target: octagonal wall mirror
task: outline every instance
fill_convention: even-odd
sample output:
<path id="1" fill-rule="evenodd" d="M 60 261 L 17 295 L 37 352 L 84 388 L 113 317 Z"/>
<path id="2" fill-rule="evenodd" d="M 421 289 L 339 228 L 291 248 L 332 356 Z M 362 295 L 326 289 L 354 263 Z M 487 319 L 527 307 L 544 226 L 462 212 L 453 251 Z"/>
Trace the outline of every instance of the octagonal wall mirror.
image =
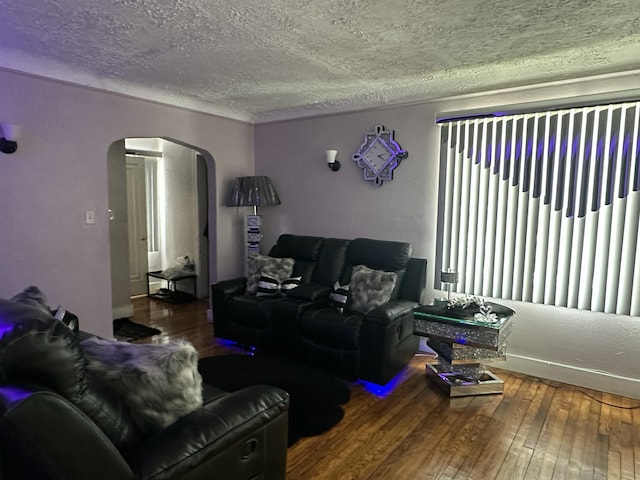
<path id="1" fill-rule="evenodd" d="M 372 181 L 375 186 L 381 186 L 385 180 L 393 180 L 393 171 L 408 155 L 407 151 L 403 150 L 395 140 L 393 130 L 385 130 L 383 125 L 376 125 L 373 132 L 366 133 L 364 142 L 352 158 L 363 171 L 365 181 Z"/>

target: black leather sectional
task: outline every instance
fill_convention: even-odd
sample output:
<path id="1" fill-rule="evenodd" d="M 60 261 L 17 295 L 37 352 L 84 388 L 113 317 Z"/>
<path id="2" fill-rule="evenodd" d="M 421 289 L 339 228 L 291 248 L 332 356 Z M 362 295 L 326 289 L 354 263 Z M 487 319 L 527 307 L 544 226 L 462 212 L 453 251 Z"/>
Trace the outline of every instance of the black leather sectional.
<path id="1" fill-rule="evenodd" d="M 131 410 L 126 408 L 122 399 L 85 368 L 85 358 L 77 335 L 63 323 L 41 309 L 0 299 L 0 479 L 79 480 L 204 479 L 241 480 L 259 479 L 284 480 L 286 473 L 287 429 L 289 397 L 286 392 L 271 386 L 254 386 L 228 393 L 211 385 L 205 385 L 204 405 L 151 436 L 136 436 Z"/>
<path id="2" fill-rule="evenodd" d="M 361 379 L 382 385 L 387 383 L 413 358 L 418 346 L 418 339 L 413 334 L 413 309 L 420 304 L 424 294 L 426 279 L 426 260 L 411 257 L 412 247 L 410 243 L 358 238 L 353 240 L 282 234 L 268 254 L 272 257 L 295 259 L 292 276 L 302 276 L 302 284 L 284 296 L 266 297 L 246 293 L 247 278 L 243 277 L 219 282 L 212 286 L 212 304 L 215 336 L 250 346 L 262 347 L 331 371 L 347 379 Z M 354 268 L 361 265 L 380 272 L 395 272 L 396 283 L 389 301 L 366 312 L 352 310 L 348 306 L 341 311 L 329 298 L 335 285 L 349 285 Z"/>

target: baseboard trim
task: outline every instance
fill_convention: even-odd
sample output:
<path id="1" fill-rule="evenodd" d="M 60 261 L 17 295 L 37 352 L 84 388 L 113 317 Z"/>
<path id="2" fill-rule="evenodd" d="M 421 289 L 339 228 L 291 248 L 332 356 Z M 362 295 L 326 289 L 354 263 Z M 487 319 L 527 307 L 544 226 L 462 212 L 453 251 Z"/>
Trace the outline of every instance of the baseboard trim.
<path id="1" fill-rule="evenodd" d="M 618 376 L 606 372 L 581 368 L 518 355 L 511 355 L 507 353 L 507 359 L 506 364 L 496 364 L 499 368 L 561 382 L 632 398 L 640 399 L 640 379 Z"/>
<path id="2" fill-rule="evenodd" d="M 112 320 L 123 318 L 129 318 L 133 317 L 134 311 L 132 303 L 127 305 L 123 305 L 118 307 L 114 307 L 112 313 Z"/>

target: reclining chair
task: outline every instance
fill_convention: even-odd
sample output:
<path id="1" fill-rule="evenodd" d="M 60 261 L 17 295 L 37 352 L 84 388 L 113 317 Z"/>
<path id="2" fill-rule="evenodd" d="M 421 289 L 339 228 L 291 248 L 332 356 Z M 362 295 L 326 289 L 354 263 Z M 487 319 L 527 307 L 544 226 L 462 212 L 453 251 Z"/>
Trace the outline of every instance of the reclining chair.
<path id="1" fill-rule="evenodd" d="M 207 385 L 203 406 L 150 436 L 136 436 L 130 414 L 119 398 L 85 368 L 85 359 L 78 337 L 70 328 L 41 309 L 6 300 L 0 300 L 0 479 L 74 480 L 185 479 L 248 480 L 252 479 L 283 480 L 286 472 L 287 427 L 289 398 L 286 392 L 270 386 L 255 386 L 229 393 Z"/>

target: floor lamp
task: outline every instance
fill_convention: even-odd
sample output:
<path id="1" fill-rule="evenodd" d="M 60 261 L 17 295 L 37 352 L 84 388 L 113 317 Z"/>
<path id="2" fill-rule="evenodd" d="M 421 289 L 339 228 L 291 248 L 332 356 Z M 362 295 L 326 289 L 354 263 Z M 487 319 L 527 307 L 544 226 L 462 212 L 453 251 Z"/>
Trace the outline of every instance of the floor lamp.
<path id="1" fill-rule="evenodd" d="M 247 216 L 247 256 L 249 257 L 260 253 L 261 249 L 262 233 L 261 234 L 262 221 L 261 216 L 257 214 L 257 207 L 278 205 L 281 203 L 277 192 L 269 177 L 265 176 L 248 176 L 236 178 L 233 183 L 227 206 L 253 206 L 253 214 Z"/>

